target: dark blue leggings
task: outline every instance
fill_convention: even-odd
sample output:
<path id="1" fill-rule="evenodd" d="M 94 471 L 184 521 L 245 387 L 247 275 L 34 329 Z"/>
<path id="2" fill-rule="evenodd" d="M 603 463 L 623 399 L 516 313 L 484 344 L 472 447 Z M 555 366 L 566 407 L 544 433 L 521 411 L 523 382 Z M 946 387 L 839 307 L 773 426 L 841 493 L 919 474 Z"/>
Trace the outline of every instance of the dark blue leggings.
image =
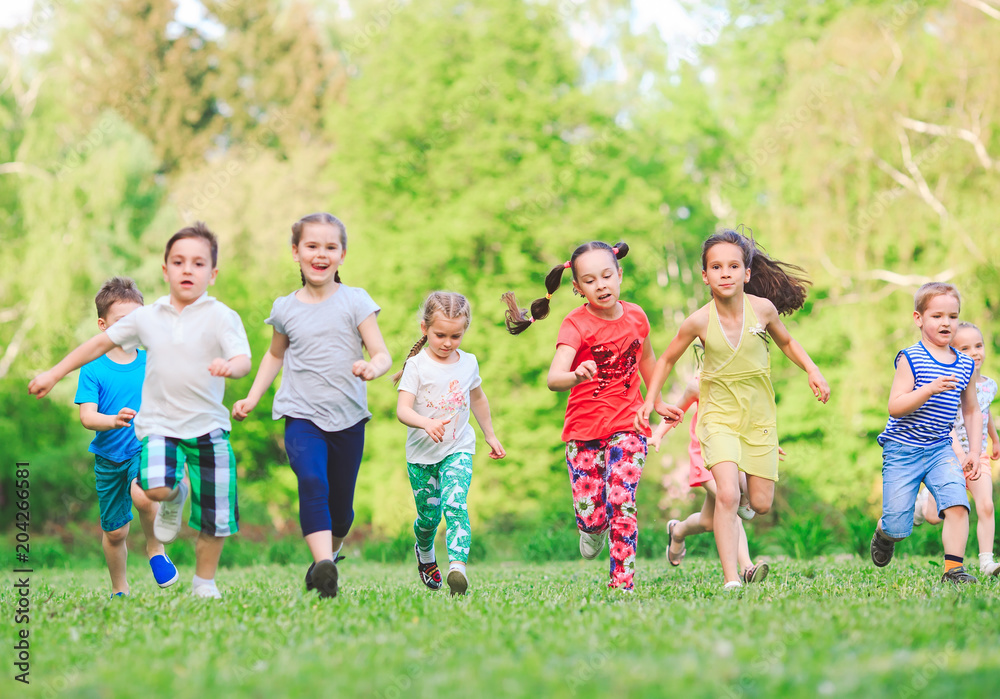
<path id="1" fill-rule="evenodd" d="M 300 520 L 303 536 L 320 531 L 331 531 L 333 536 L 340 538 L 346 536 L 354 520 L 353 502 L 355 487 L 363 452 L 365 420 L 341 431 L 326 432 L 307 419 L 285 417 L 285 448 L 292 468 L 298 479 Z"/>

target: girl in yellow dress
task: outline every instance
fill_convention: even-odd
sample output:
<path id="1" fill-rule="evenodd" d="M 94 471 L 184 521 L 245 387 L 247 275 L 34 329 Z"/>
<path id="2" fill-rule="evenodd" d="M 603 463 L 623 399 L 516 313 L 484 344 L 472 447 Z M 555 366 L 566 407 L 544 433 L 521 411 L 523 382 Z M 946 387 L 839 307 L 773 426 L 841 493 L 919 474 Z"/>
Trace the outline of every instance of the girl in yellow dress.
<path id="1" fill-rule="evenodd" d="M 830 392 L 826 380 L 800 344 L 792 338 L 779 316 L 801 308 L 807 295 L 801 269 L 772 259 L 756 246 L 754 239 L 733 230 L 724 230 L 707 238 L 702 249 L 703 282 L 711 288 L 712 300 L 683 321 L 674 339 L 655 365 L 646 400 L 636 417 L 636 427 L 647 424 L 652 410 L 668 412 L 658 394 L 675 363 L 694 340 L 701 339 L 705 349 L 699 401 L 699 419 L 696 433 L 701 443 L 705 466 L 711 470 L 717 488 L 714 531 L 727 591 L 740 587 L 737 552 L 739 539 L 737 512 L 740 500 L 739 471 L 747 473 L 747 488 L 751 508 L 762 515 L 771 509 L 778 472 L 778 446 L 775 398 L 770 379 L 769 337 L 797 365 L 808 374 L 809 385 L 817 399 L 825 404 Z"/>

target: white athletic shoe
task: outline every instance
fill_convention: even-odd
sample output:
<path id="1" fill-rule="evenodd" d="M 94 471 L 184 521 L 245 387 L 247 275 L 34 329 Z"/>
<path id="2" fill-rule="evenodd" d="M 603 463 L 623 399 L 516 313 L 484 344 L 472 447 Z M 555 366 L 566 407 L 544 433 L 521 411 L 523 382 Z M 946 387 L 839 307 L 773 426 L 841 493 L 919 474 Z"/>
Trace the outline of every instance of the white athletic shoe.
<path id="1" fill-rule="evenodd" d="M 746 505 L 740 505 L 737 510 L 737 513 L 740 518 L 746 521 L 752 520 L 755 517 L 756 513 L 748 504 Z"/>
<path id="2" fill-rule="evenodd" d="M 738 590 L 744 586 L 739 580 L 735 580 L 725 583 L 723 589 L 725 592 L 729 592 Z"/>
<path id="3" fill-rule="evenodd" d="M 981 565 L 981 572 L 985 575 L 989 575 L 995 577 L 1000 576 L 1000 563 L 996 562 L 990 562 L 984 565 Z"/>
<path id="4" fill-rule="evenodd" d="M 154 521 L 153 529 L 155 538 L 165 544 L 173 542 L 179 535 L 182 523 L 183 508 L 189 491 L 182 480 L 179 487 L 180 491 L 174 501 L 161 501 Z"/>
<path id="5" fill-rule="evenodd" d="M 581 555 L 586 559 L 595 559 L 600 553 L 608 537 L 609 530 L 605 529 L 604 531 L 596 533 L 588 533 L 580 530 L 580 540 L 579 547 Z"/>
<path id="6" fill-rule="evenodd" d="M 915 501 L 914 509 L 913 522 L 914 526 L 918 526 L 926 522 L 924 511 L 925 506 L 928 500 L 929 492 L 926 488 L 922 488 L 919 492 Z"/>
<path id="7" fill-rule="evenodd" d="M 200 585 L 192 587 L 192 594 L 196 597 L 203 598 L 220 599 L 222 598 L 221 594 L 216 586 L 214 584 L 210 585 Z"/>

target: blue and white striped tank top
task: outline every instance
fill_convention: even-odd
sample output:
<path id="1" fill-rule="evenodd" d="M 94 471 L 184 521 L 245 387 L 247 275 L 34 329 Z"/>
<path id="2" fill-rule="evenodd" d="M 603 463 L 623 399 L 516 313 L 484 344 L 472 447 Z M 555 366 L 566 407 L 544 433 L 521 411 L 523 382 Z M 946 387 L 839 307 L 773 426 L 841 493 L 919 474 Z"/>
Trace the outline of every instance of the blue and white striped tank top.
<path id="1" fill-rule="evenodd" d="M 890 440 L 913 446 L 931 446 L 951 441 L 950 432 L 957 412 L 961 403 L 961 393 L 969 383 L 975 370 L 974 361 L 965 354 L 952 350 L 957 357 L 950 365 L 939 362 L 929 353 L 922 343 L 918 343 L 899 352 L 893 364 L 898 366 L 901 357 L 906 357 L 914 377 L 914 391 L 943 376 L 954 376 L 958 382 L 955 389 L 932 395 L 924 404 L 911 413 L 900 418 L 890 418 L 885 429 L 878 437 L 878 444 L 883 445 Z"/>

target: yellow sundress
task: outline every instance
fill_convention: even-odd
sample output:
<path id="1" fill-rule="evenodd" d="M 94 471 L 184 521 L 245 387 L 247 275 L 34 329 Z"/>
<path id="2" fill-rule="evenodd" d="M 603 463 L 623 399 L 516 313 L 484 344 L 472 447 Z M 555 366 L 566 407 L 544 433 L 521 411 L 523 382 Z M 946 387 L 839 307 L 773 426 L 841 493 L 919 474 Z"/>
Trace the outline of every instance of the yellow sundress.
<path id="1" fill-rule="evenodd" d="M 774 481 L 778 480 L 778 445 L 775 397 L 770 378 L 770 361 L 766 332 L 757 319 L 748 297 L 744 295 L 743 328 L 736 348 L 731 345 L 722 327 L 714 300 L 710 303 L 708 327 L 706 332 L 704 364 L 701 374 L 698 423 L 696 433 L 701 443 L 705 465 L 709 469 L 720 462 L 733 461 L 745 473 Z"/>

